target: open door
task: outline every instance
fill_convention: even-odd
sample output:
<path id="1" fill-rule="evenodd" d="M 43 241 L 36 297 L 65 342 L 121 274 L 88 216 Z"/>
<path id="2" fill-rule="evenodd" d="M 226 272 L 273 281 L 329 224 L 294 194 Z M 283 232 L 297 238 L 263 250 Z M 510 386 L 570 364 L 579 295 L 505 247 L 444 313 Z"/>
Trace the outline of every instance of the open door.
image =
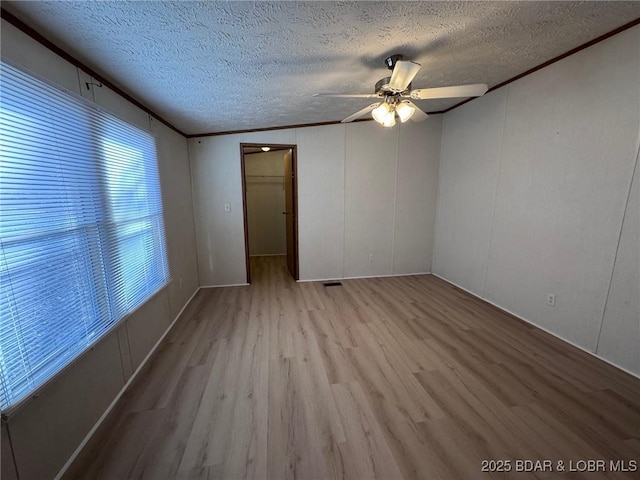
<path id="1" fill-rule="evenodd" d="M 289 150 L 284 157 L 284 176 L 285 198 L 285 212 L 283 212 L 286 216 L 286 250 L 287 268 L 294 279 L 298 279 L 297 264 L 297 242 L 296 235 L 297 231 L 296 226 L 296 216 L 295 187 L 296 180 L 293 155 L 293 151 Z"/>
<path id="2" fill-rule="evenodd" d="M 249 236 L 249 226 L 247 208 L 247 183 L 245 159 L 245 154 L 249 155 L 266 151 L 265 146 L 270 151 L 281 151 L 283 155 L 283 171 L 282 175 L 285 200 L 283 215 L 285 215 L 286 259 L 287 269 L 295 280 L 299 279 L 297 215 L 297 170 L 296 145 L 266 144 L 256 144 L 240 143 L 242 181 L 245 236 L 245 251 L 246 261 L 247 283 L 251 283 Z"/>

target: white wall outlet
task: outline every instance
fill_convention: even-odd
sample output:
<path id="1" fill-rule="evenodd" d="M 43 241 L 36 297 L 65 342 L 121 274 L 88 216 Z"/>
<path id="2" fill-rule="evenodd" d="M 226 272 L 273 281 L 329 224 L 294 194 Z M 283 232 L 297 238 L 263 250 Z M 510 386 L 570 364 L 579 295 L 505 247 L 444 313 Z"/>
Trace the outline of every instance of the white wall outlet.
<path id="1" fill-rule="evenodd" d="M 369 262 L 374 262 L 374 255 L 373 253 L 369 253 Z"/>
<path id="2" fill-rule="evenodd" d="M 224 203 L 223 208 L 224 206 L 224 212 L 228 212 L 227 213 L 231 212 L 231 204 L 229 203 Z"/>
<path id="3" fill-rule="evenodd" d="M 547 305 L 550 306 L 555 307 L 556 303 L 556 295 L 552 293 L 548 293 L 550 294 L 547 294 Z"/>

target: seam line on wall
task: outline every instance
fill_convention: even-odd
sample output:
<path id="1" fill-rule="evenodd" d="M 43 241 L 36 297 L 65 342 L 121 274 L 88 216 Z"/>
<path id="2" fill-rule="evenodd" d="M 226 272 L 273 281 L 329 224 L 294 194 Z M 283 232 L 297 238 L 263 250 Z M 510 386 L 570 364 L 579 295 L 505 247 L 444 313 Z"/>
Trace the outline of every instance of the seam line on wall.
<path id="1" fill-rule="evenodd" d="M 392 228 L 391 251 L 391 274 L 395 274 L 395 242 L 396 230 L 397 208 L 398 200 L 397 196 L 398 188 L 398 176 L 400 157 L 400 152 L 399 148 L 400 144 L 400 133 L 401 125 L 399 125 L 397 130 L 396 153 L 394 191 L 394 202 L 393 217 Z"/>
<path id="2" fill-rule="evenodd" d="M 343 197 L 342 216 L 343 238 L 342 263 L 342 269 L 341 276 L 344 277 L 345 275 L 346 239 L 347 234 L 346 219 L 346 207 L 347 185 L 347 133 L 348 125 L 344 125 L 343 132 L 344 137 L 343 140 L 343 159 L 344 157 L 343 166 Z"/>
<path id="3" fill-rule="evenodd" d="M 640 128 L 639 130 L 635 150 L 635 163 L 632 171 L 631 178 L 627 192 L 627 196 L 622 216 L 612 269 L 611 270 L 606 297 L 600 323 L 600 326 L 596 342 L 595 353 L 597 354 L 599 350 L 601 336 L 602 332 L 613 281 L 615 272 L 616 265 L 618 262 L 618 255 L 627 212 L 629 205 L 636 172 L 640 155 Z"/>
<path id="4" fill-rule="evenodd" d="M 82 87 L 81 70 L 79 68 L 75 67 L 76 71 L 76 75 L 78 80 L 78 92 L 82 93 L 83 92 Z"/>
<path id="5" fill-rule="evenodd" d="M 130 338 L 128 331 L 129 323 L 127 318 L 127 321 L 124 326 L 125 327 L 124 329 L 126 333 L 126 339 L 127 347 L 129 354 L 129 362 L 132 369 L 133 367 L 133 357 L 131 351 L 131 343 L 129 338 Z"/>
<path id="6" fill-rule="evenodd" d="M 7 433 L 9 448 L 11 453 L 11 457 L 13 461 L 13 469 L 15 473 L 18 480 L 20 480 L 20 474 L 18 468 L 18 462 L 17 462 L 13 445 L 13 441 L 11 435 L 10 426 L 8 421 L 3 420 Z"/>
<path id="7" fill-rule="evenodd" d="M 442 163 L 444 148 L 443 136 L 446 128 L 445 124 L 447 121 L 447 115 L 443 115 L 441 123 L 441 128 L 439 138 L 439 147 L 438 170 L 437 187 L 434 223 L 433 238 L 433 243 L 431 257 L 431 264 L 430 271 L 433 272 L 436 261 L 439 241 L 438 240 L 439 223 L 441 203 L 441 189 L 442 169 L 443 163 Z"/>
<path id="8" fill-rule="evenodd" d="M 201 283 L 200 266 L 201 258 L 200 249 L 198 243 L 198 228 L 196 224 L 196 200 L 193 177 L 194 179 L 194 163 L 192 160 L 192 149 L 196 148 L 194 144 L 197 140 L 192 141 L 185 138 L 187 150 L 187 156 L 189 164 L 189 176 L 191 195 L 191 208 L 192 212 L 194 240 L 196 249 L 196 265 L 197 283 L 199 287 Z"/>
<path id="9" fill-rule="evenodd" d="M 487 296 L 486 285 L 488 275 L 489 259 L 490 261 L 494 232 L 494 226 L 495 212 L 500 182 L 504 144 L 504 136 L 507 120 L 508 107 L 510 96 L 510 85 L 505 90 L 505 97 L 503 115 L 503 119 L 499 142 L 498 163 L 496 174 L 496 179 L 489 224 L 490 226 L 489 239 L 487 249 L 487 254 L 485 260 L 484 273 L 480 290 L 483 296 Z"/>
<path id="10" fill-rule="evenodd" d="M 184 143 L 186 148 L 187 154 L 187 158 L 189 170 L 189 179 L 191 195 L 191 217 L 193 229 L 193 234 L 194 242 L 196 249 L 195 261 L 196 273 L 196 277 L 198 280 L 198 286 L 200 283 L 200 264 L 198 256 L 197 248 L 198 244 L 197 239 L 198 238 L 196 229 L 195 208 L 194 190 L 193 183 L 192 158 L 191 157 L 191 146 L 189 140 L 186 138 L 184 138 Z"/>
<path id="11" fill-rule="evenodd" d="M 121 368 L 122 370 L 123 383 L 124 385 L 127 381 L 127 374 L 125 368 L 123 350 L 120 331 L 115 331 L 118 344 L 119 355 Z M 124 329 L 126 330 L 126 325 Z M 127 337 L 128 339 L 128 334 Z"/>

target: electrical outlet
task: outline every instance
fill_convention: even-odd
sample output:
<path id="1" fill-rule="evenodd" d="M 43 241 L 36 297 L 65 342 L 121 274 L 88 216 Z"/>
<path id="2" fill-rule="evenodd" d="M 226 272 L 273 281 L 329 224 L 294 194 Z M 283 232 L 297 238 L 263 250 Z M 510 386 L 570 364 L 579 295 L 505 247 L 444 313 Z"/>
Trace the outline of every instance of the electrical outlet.
<path id="1" fill-rule="evenodd" d="M 369 262 L 374 262 L 374 255 L 375 254 L 371 253 L 369 255 Z"/>
<path id="2" fill-rule="evenodd" d="M 550 306 L 555 307 L 556 303 L 556 295 L 551 293 L 547 294 L 547 305 Z"/>

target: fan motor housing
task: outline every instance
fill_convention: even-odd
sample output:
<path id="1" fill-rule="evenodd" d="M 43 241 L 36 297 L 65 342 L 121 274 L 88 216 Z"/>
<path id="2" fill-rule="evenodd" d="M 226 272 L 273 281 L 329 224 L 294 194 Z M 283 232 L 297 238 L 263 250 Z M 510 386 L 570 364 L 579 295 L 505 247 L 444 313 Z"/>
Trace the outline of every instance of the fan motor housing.
<path id="1" fill-rule="evenodd" d="M 400 95 L 411 90 L 411 84 L 409 84 L 404 92 L 393 92 L 389 87 L 390 82 L 392 77 L 385 77 L 380 80 L 375 84 L 375 88 L 374 90 L 376 94 L 380 95 L 384 94 L 385 95 Z"/>
<path id="2" fill-rule="evenodd" d="M 385 93 L 389 91 L 389 85 L 391 78 L 392 77 L 385 77 L 377 82 L 375 85 L 375 93 Z"/>

